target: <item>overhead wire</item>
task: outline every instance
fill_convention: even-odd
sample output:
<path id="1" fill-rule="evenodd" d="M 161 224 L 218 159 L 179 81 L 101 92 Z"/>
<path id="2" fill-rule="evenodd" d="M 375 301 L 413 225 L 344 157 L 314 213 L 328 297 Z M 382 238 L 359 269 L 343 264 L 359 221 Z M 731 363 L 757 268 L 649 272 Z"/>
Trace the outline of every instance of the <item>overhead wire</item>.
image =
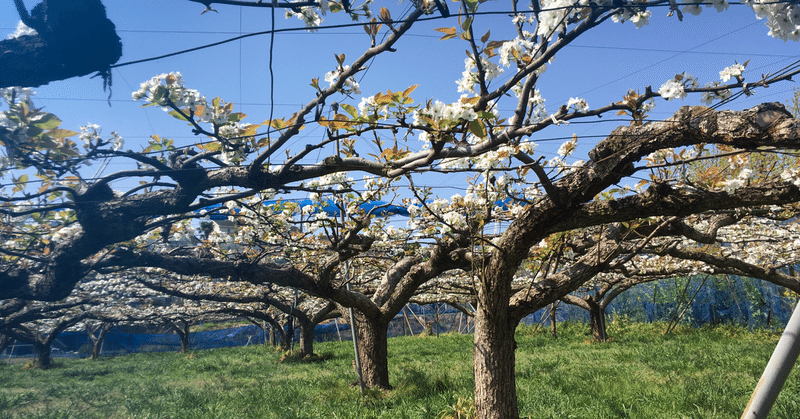
<path id="1" fill-rule="evenodd" d="M 275 29 L 274 27 L 267 31 L 260 31 L 240 35 L 223 40 L 153 57 L 120 63 L 115 64 L 110 67 L 113 68 L 153 61 L 217 46 L 246 38 L 257 36 L 280 33 L 306 31 L 310 29 L 317 30 L 328 30 L 364 26 L 363 22 L 353 23 L 329 25 L 322 25 L 311 28 L 285 28 Z M 489 15 L 511 15 L 513 11 L 506 10 L 504 11 L 480 11 L 472 13 L 453 13 L 446 17 L 439 15 L 421 17 L 416 20 L 419 22 L 430 21 L 444 19 L 448 19 L 452 17 L 463 17 Z M 576 7 L 573 5 L 556 7 L 542 8 L 541 11 L 550 11 L 566 9 Z M 792 3 L 797 0 L 776 0 L 772 2 L 759 3 L 765 5 L 771 4 Z M 647 8 L 664 7 L 672 7 L 672 4 L 666 3 L 648 5 Z M 678 3 L 677 6 L 686 5 L 694 6 L 706 4 L 707 3 Z M 395 20 L 385 23 L 398 24 L 406 23 L 405 19 Z M 727 2 L 731 5 L 744 5 L 747 3 L 739 2 Z M 585 7 L 602 7 L 595 5 L 589 5 Z M 273 14 L 273 21 L 275 7 L 271 8 Z"/>
<path id="2" fill-rule="evenodd" d="M 270 122 L 273 118 L 274 106 L 276 105 L 274 101 L 274 82 L 273 57 L 274 35 L 279 32 L 304 31 L 308 28 L 275 29 L 275 21 L 274 17 L 275 7 L 272 7 L 272 26 L 270 31 L 265 31 L 245 34 L 241 34 L 242 27 L 240 26 L 240 35 L 230 39 L 205 45 L 198 47 L 172 53 L 150 59 L 140 60 L 114 65 L 113 67 L 117 67 L 163 58 L 197 50 L 226 43 L 235 40 L 240 40 L 250 36 L 254 36 L 262 34 L 270 34 L 270 64 L 269 62 L 271 92 L 270 93 Z M 363 23 L 357 23 L 353 24 L 333 25 L 321 26 L 314 29 L 331 29 L 355 26 L 361 26 Z M 602 121 L 570 121 L 574 124 L 608 122 L 612 120 L 607 119 Z M 496 12 L 476 13 L 479 14 L 507 14 L 511 12 L 507 11 L 504 11 L 502 12 Z M 710 40 L 689 50 L 678 52 L 681 53 L 686 53 L 700 46 L 702 46 L 714 40 Z M 419 19 L 422 20 L 432 20 L 442 18 L 439 16 L 435 17 Z M 553 141 L 557 138 L 551 139 L 538 139 L 535 141 Z M 791 1 L 776 1 L 772 3 L 787 3 Z M 240 69 L 240 99 L 241 97 L 241 67 Z M 405 20 L 400 20 L 393 22 L 396 23 L 402 22 Z M 628 76 L 624 76 L 614 81 L 623 79 Z M 598 89 L 603 86 L 599 86 L 589 91 Z M 741 96 L 741 92 L 735 96 L 737 97 Z M 602 45 L 596 48 L 603 48 Z M 269 131 L 268 133 L 262 135 L 269 135 Z M 584 46 L 575 46 L 578 47 L 586 47 Z M 631 48 L 623 48 L 627 50 Z M 745 26 L 746 27 L 752 25 L 752 24 Z M 99 100 L 106 100 L 104 99 L 96 99 Z M 240 10 L 240 17 L 241 15 L 241 8 Z M 241 17 L 240 19 L 240 24 L 241 26 Z M 732 98 L 729 101 L 736 98 Z"/>

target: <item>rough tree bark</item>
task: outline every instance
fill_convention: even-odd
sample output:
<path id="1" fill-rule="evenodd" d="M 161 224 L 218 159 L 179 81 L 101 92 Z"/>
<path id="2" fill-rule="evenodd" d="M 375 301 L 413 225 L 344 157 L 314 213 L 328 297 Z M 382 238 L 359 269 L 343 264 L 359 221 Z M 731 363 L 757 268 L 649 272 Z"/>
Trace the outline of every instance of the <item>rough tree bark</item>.
<path id="1" fill-rule="evenodd" d="M 608 338 L 606 328 L 606 317 L 605 308 L 592 300 L 589 300 L 590 326 L 594 339 L 600 342 L 606 342 Z"/>
<path id="2" fill-rule="evenodd" d="M 34 362 L 34 368 L 47 369 L 52 367 L 51 357 L 52 349 L 52 341 L 44 341 L 38 339 L 33 342 L 34 349 L 36 353 L 36 359 Z"/>
<path id="3" fill-rule="evenodd" d="M 180 353 L 188 353 L 190 346 L 190 323 L 184 319 L 172 320 L 167 319 L 166 324 L 179 336 L 181 345 Z"/>
<path id="4" fill-rule="evenodd" d="M 95 360 L 99 358 L 105 338 L 112 327 L 111 323 L 104 322 L 95 328 L 87 328 L 87 333 L 89 337 L 92 342 L 92 354 L 91 359 Z"/>
<path id="5" fill-rule="evenodd" d="M 600 302 L 596 302 L 596 296 L 592 295 L 587 295 L 582 298 L 571 295 L 566 295 L 561 300 L 567 303 L 576 306 L 588 311 L 590 316 L 590 330 L 595 340 L 599 342 L 606 342 L 608 338 L 606 329 L 605 304 L 603 304 L 602 297 Z"/>
<path id="6" fill-rule="evenodd" d="M 519 320 L 509 317 L 508 305 L 503 303 L 503 295 L 497 294 L 489 299 L 488 304 L 485 298 L 481 298 L 481 303 L 476 307 L 473 357 L 475 382 L 474 386 L 476 411 L 479 412 L 479 417 L 489 419 L 519 417 L 516 393 L 515 370 L 515 355 L 516 343 L 514 339 L 514 334 Z"/>
<path id="7" fill-rule="evenodd" d="M 0 333 L 0 354 L 1 354 L 10 346 L 13 341 L 10 337 L 4 334 Z"/>
<path id="8" fill-rule="evenodd" d="M 0 87 L 20 86 L 25 87 L 35 87 L 54 81 L 100 72 L 106 80 L 110 80 L 110 67 L 122 56 L 122 46 L 121 41 L 115 30 L 115 25 L 107 18 L 105 8 L 99 0 L 44 0 L 35 7 L 29 16 L 21 0 L 16 0 L 22 22 L 37 31 L 37 35 L 27 35 L 0 41 Z"/>
<path id="9" fill-rule="evenodd" d="M 393 387 L 389 384 L 388 359 L 388 339 L 387 335 L 389 322 L 383 316 L 376 318 L 369 318 L 358 311 L 354 312 L 355 330 L 359 348 L 359 358 L 364 385 L 369 388 L 390 389 Z"/>

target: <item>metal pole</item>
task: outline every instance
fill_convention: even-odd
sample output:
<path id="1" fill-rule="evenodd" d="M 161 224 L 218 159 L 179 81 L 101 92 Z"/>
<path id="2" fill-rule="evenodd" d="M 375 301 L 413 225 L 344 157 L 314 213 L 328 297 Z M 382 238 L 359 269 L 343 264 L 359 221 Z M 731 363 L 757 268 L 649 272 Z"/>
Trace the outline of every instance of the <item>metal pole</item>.
<path id="1" fill-rule="evenodd" d="M 750 399 L 741 419 L 761 419 L 766 418 L 772 407 L 800 353 L 800 304 L 798 304 L 793 313 Z"/>
<path id="2" fill-rule="evenodd" d="M 294 351 L 294 341 L 296 324 L 296 318 L 294 314 L 294 309 L 295 311 L 297 307 L 298 297 L 298 292 L 296 288 L 294 291 L 294 299 L 292 309 L 292 314 L 290 317 L 290 328 L 289 332 L 290 342 L 290 352 L 293 353 Z"/>
<path id="3" fill-rule="evenodd" d="M 342 339 L 340 330 L 338 322 L 338 319 L 335 319 L 334 323 L 336 328 L 338 338 L 339 342 L 342 342 Z"/>

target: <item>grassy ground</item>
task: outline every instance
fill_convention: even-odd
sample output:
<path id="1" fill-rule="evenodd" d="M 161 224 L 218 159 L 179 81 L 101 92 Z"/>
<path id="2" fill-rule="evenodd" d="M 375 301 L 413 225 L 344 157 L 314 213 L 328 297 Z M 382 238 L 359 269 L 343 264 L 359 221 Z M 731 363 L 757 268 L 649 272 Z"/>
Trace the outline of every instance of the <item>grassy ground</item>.
<path id="1" fill-rule="evenodd" d="M 278 363 L 281 354 L 263 346 L 197 351 L 191 354 L 161 353 L 140 354 L 96 360 L 57 360 L 61 366 L 48 370 L 25 370 L 19 365 L 0 365 L 0 419 L 15 418 L 304 418 L 438 418 L 444 413 L 468 412 L 472 392 L 471 335 L 443 335 L 439 337 L 404 337 L 390 339 L 390 377 L 395 390 L 385 392 L 371 391 L 364 397 L 360 397 L 352 367 L 352 346 L 348 343 L 331 342 L 317 345 L 317 352 L 332 358 L 316 363 Z M 517 386 L 522 416 L 534 418 L 739 418 L 779 336 L 765 331 L 754 332 L 725 326 L 712 329 L 682 329 L 669 336 L 662 335 L 663 325 L 615 323 L 611 328 L 612 343 L 590 343 L 585 325 L 562 325 L 557 341 L 550 338 L 549 333 L 522 328 L 518 331 Z M 790 377 L 770 417 L 795 419 L 800 417 L 800 377 L 795 370 Z"/>

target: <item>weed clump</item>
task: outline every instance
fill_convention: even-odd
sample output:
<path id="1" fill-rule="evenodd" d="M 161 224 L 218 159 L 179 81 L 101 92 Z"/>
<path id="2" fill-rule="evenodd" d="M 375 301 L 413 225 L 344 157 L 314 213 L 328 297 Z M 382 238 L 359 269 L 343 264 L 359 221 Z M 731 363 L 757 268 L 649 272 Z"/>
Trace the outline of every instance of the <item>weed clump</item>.
<path id="1" fill-rule="evenodd" d="M 294 352 L 288 351 L 282 355 L 279 362 L 284 363 L 314 363 L 321 362 L 329 360 L 333 358 L 333 354 L 327 353 L 320 355 L 314 353 L 310 354 L 305 354 L 298 352 Z"/>
<path id="2" fill-rule="evenodd" d="M 456 404 L 449 406 L 442 411 L 438 417 L 438 419 L 476 419 L 477 417 L 475 405 L 473 399 L 469 398 L 465 399 L 459 397 Z"/>

